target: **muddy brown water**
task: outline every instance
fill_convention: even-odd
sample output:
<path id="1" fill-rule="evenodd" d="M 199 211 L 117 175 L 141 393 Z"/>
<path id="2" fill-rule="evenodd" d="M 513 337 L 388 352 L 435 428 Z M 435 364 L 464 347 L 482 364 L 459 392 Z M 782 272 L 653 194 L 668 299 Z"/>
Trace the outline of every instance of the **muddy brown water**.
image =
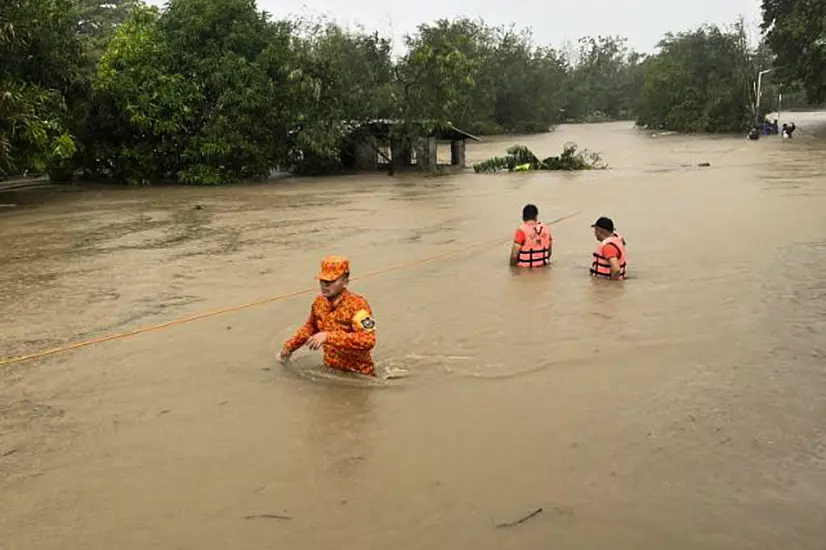
<path id="1" fill-rule="evenodd" d="M 311 287 L 318 259 L 329 252 L 349 255 L 355 275 L 501 236 L 502 243 L 352 283 L 373 305 L 380 339 L 374 355 L 381 372 L 397 376 L 364 382 L 323 372 L 318 353 L 301 351 L 287 369 L 275 364 L 274 353 L 308 312 L 311 294 L 0 368 L 0 546 L 5 550 L 116 548 L 267 549 L 617 549 L 823 549 L 826 530 L 826 190 L 824 143 L 805 131 L 826 117 L 810 113 L 793 140 L 652 136 L 625 123 L 562 127 L 550 135 L 488 140 L 469 149 L 471 163 L 499 153 L 510 143 L 523 142 L 542 155 L 555 153 L 567 139 L 602 152 L 612 169 L 591 173 L 467 174 L 435 179 L 356 176 L 218 189 L 35 191 L 4 197 L 19 204 L 0 211 L 0 355 L 11 356 Z M 544 219 L 581 213 L 553 227 L 555 265 L 550 271 L 514 274 L 506 266 L 508 242 L 526 202 L 536 202 Z M 628 241 L 630 279 L 621 285 L 591 281 L 586 274 L 594 240 L 589 225 L 598 215 L 611 215 Z M 544 510 L 519 525 L 497 529 L 540 508 Z"/>

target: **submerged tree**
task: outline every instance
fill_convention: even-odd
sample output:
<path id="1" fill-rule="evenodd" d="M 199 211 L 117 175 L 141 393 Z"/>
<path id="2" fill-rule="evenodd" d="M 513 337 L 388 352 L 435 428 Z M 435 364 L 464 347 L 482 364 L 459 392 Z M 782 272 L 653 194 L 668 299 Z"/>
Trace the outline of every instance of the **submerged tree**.
<path id="1" fill-rule="evenodd" d="M 0 176 L 31 171 L 39 172 L 56 170 L 74 154 L 76 145 L 71 129 L 72 125 L 71 114 L 81 77 L 81 68 L 85 62 L 82 45 L 77 35 L 77 18 L 70 0 L 37 0 L 21 1 L 13 0 L 0 2 Z"/>
<path id="2" fill-rule="evenodd" d="M 251 0 L 170 0 L 161 8 L 149 7 L 141 0 L 10 0 L 0 3 L 0 174 L 47 171 L 54 177 L 69 177 L 78 166 L 88 174 L 144 183 L 165 179 L 194 184 L 217 184 L 265 176 L 276 168 L 299 172 L 332 173 L 355 159 L 352 132 L 375 119 L 391 119 L 389 141 L 399 157 L 421 157 L 423 138 L 435 129 L 457 127 L 474 134 L 546 132 L 562 121 L 616 120 L 635 115 L 640 124 L 687 131 L 736 131 L 748 123 L 753 101 L 751 84 L 757 70 L 770 63 L 771 51 L 749 52 L 741 27 L 727 33 L 711 26 L 663 39 L 658 55 L 645 57 L 628 50 L 625 39 L 614 37 L 583 38 L 570 52 L 534 45 L 530 30 L 488 25 L 479 19 L 441 19 L 421 26 L 404 40 L 405 53 L 394 60 L 391 40 L 376 33 L 346 29 L 330 21 L 273 20 Z M 800 36 L 809 95 L 818 85 L 822 33 L 818 16 L 825 0 L 798 0 L 793 9 L 775 0 L 764 0 L 764 10 L 773 25 L 768 34 L 781 62 L 797 51 L 786 41 Z M 580 152 L 566 149 L 559 157 L 519 163 L 540 169 L 569 167 Z M 764 110 L 778 94 L 772 87 L 782 82 L 785 101 L 796 84 L 780 71 L 766 82 Z"/>
<path id="3" fill-rule="evenodd" d="M 628 49 L 626 39 L 613 36 L 581 37 L 576 48 L 571 48 L 566 59 L 570 65 L 567 75 L 565 93 L 566 102 L 565 109 L 566 119 L 577 121 L 630 119 L 642 84 L 642 63 L 645 57 Z"/>
<path id="4" fill-rule="evenodd" d="M 668 34 L 659 44 L 660 52 L 647 62 L 642 90 L 636 109 L 638 124 L 654 128 L 687 132 L 738 132 L 746 128 L 752 120 L 753 66 L 743 26 L 739 22 L 732 31 L 724 31 L 715 26 L 704 26 L 692 31 L 678 34 Z"/>
<path id="5" fill-rule="evenodd" d="M 312 128 L 306 128 L 301 98 L 319 99 L 319 83 L 298 66 L 291 25 L 270 22 L 251 0 L 172 0 L 164 13 L 152 8 L 135 9 L 132 18 L 118 29 L 101 62 L 95 85 L 100 104 L 94 120 L 99 128 L 94 149 L 95 168 L 118 179 L 142 183 L 168 177 L 185 183 L 216 184 L 267 175 L 273 168 L 288 162 L 300 128 L 302 140 L 311 140 Z"/>
<path id="6" fill-rule="evenodd" d="M 777 56 L 776 61 L 777 77 L 782 81 L 789 83 L 799 83 L 804 90 L 810 103 L 817 104 L 826 102 L 826 0 L 762 0 L 763 21 L 761 26 L 766 35 L 766 41 Z"/>

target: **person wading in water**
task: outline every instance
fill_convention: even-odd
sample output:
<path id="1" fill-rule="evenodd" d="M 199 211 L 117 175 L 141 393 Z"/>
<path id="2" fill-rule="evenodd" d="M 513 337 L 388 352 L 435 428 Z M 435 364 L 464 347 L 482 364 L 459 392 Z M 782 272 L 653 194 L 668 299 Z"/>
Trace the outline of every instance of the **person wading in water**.
<path id="1" fill-rule="evenodd" d="M 321 261 L 321 268 L 317 277 L 320 287 L 320 295 L 316 297 L 312 304 L 308 319 L 297 331 L 294 336 L 284 343 L 279 359 L 284 364 L 294 352 L 306 344 L 312 351 L 324 347 L 324 364 L 330 368 L 372 376 L 376 376 L 371 351 L 376 344 L 375 324 L 370 306 L 365 298 L 347 289 L 350 273 L 349 260 L 340 256 L 328 256 Z"/>
<path id="2" fill-rule="evenodd" d="M 623 280 L 626 274 L 627 256 L 625 239 L 615 231 L 614 224 L 610 218 L 600 217 L 592 226 L 595 237 L 598 242 L 594 255 L 590 271 L 591 276 L 615 280 Z"/>
<path id="3" fill-rule="evenodd" d="M 550 265 L 552 250 L 552 235 L 548 226 L 538 221 L 538 208 L 532 204 L 528 204 L 523 209 L 522 218 L 524 223 L 516 230 L 509 260 L 510 265 L 522 268 L 544 267 Z"/>

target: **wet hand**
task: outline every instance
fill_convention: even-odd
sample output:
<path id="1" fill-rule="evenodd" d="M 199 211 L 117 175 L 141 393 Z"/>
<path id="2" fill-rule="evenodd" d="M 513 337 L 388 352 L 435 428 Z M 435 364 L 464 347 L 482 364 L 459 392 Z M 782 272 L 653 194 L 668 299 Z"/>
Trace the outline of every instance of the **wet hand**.
<path id="1" fill-rule="evenodd" d="M 287 350 L 283 350 L 279 353 L 278 358 L 279 362 L 283 364 L 287 362 L 290 358 L 292 353 Z"/>
<path id="2" fill-rule="evenodd" d="M 319 332 L 311 337 L 308 341 L 307 346 L 312 350 L 316 350 L 320 348 L 326 342 L 327 338 L 327 332 Z"/>

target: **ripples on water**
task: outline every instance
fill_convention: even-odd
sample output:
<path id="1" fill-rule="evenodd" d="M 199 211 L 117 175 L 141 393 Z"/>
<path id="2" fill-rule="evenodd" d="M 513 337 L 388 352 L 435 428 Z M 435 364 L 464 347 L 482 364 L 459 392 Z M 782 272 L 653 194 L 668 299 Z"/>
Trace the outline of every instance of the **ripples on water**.
<path id="1" fill-rule="evenodd" d="M 321 254 L 347 253 L 356 275 L 502 236 L 502 242 L 352 283 L 369 300 L 378 323 L 377 379 L 342 375 L 320 367 L 320 353 L 301 350 L 285 368 L 273 359 L 281 344 L 307 315 L 312 294 L 4 369 L 0 375 L 0 536 L 10 548 L 178 547 L 319 548 L 651 548 L 821 548 L 826 514 L 826 370 L 823 366 L 826 334 L 826 201 L 823 144 L 804 133 L 793 141 L 673 136 L 653 138 L 624 124 L 563 127 L 551 135 L 495 139 L 469 148 L 470 163 L 501 153 L 513 141 L 551 155 L 568 139 L 604 154 L 611 170 L 576 174 L 459 175 L 431 180 L 361 176 L 217 189 L 95 190 L 11 195 L 22 206 L 0 212 L 0 347 L 9 355 L 310 287 Z M 545 220 L 582 212 L 554 226 L 554 268 L 517 273 L 507 268 L 508 242 L 526 202 L 535 202 Z M 589 226 L 600 215 L 612 216 L 629 243 L 630 279 L 619 285 L 586 276 L 595 241 Z M 523 516 L 539 506 L 546 511 L 512 530 L 494 530 L 495 524 Z M 243 521 L 254 514 L 288 515 L 289 521 Z"/>

